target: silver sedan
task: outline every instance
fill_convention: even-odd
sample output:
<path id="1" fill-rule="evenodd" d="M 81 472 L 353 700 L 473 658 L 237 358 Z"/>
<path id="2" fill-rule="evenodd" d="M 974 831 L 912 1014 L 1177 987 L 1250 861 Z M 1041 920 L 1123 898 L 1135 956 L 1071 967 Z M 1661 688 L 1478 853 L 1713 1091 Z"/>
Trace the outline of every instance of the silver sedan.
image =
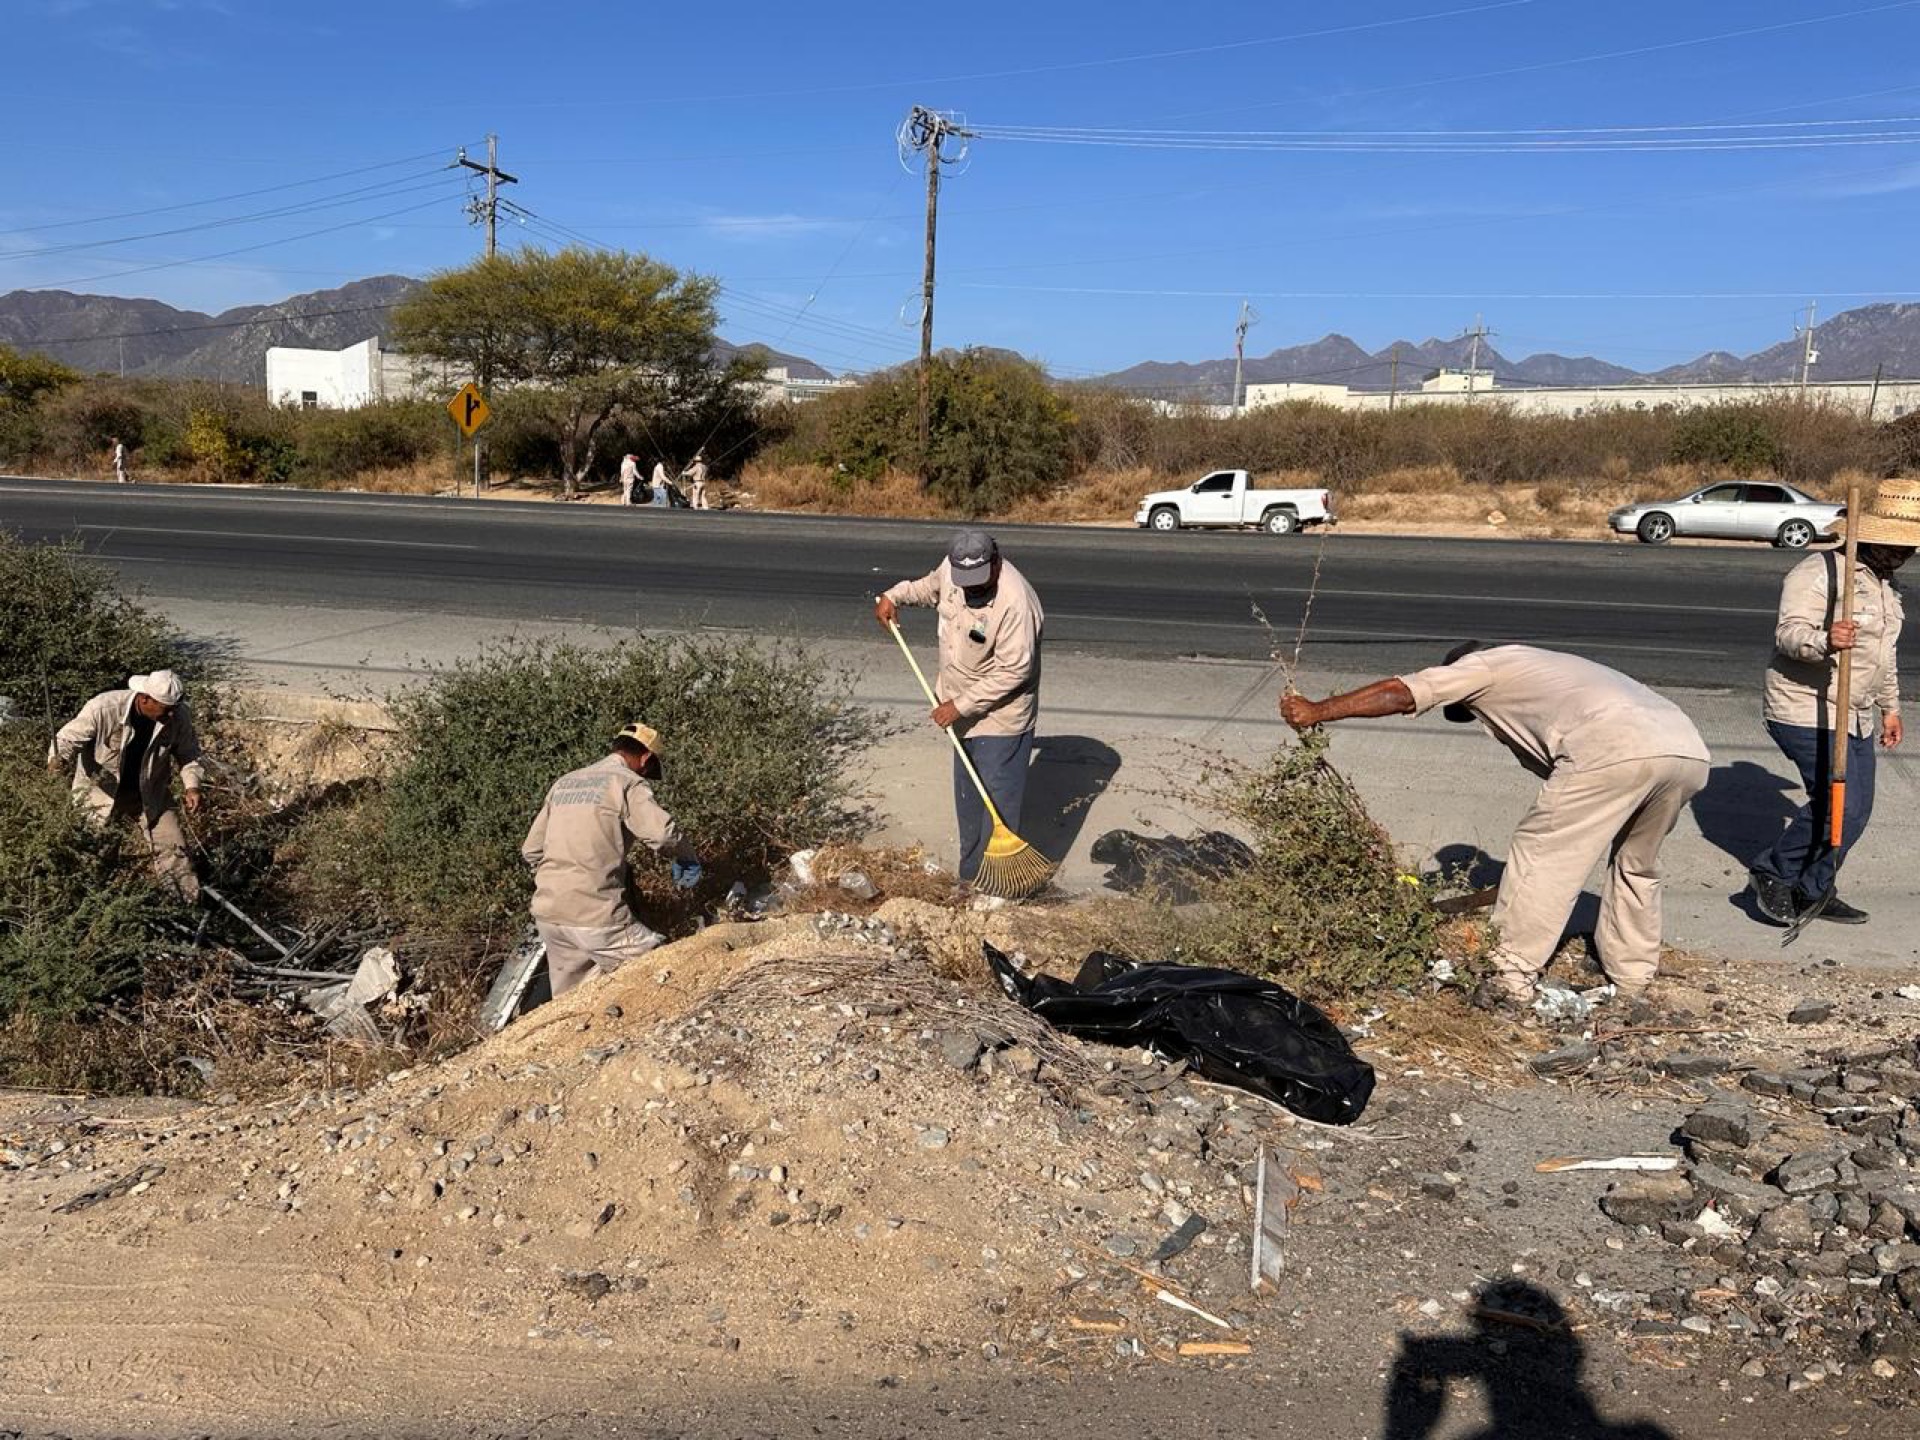
<path id="1" fill-rule="evenodd" d="M 1639 503 L 1611 511 L 1607 522 L 1615 533 L 1636 535 L 1643 544 L 1664 544 L 1674 536 L 1766 541 L 1783 548 L 1798 549 L 1829 535 L 1844 514 L 1844 504 L 1819 500 L 1780 482 L 1718 482 L 1676 500 Z"/>

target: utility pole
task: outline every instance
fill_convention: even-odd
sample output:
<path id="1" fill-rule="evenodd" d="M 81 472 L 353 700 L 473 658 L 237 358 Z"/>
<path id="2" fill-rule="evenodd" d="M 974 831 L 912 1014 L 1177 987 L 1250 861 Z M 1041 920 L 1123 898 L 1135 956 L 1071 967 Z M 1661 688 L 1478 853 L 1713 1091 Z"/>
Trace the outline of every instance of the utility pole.
<path id="1" fill-rule="evenodd" d="M 1815 317 L 1815 302 L 1808 302 L 1807 317 L 1804 327 L 1795 326 L 1802 338 L 1802 357 L 1799 384 L 1801 398 L 1804 400 L 1807 392 L 1812 364 L 1817 363 L 1818 353 L 1814 347 Z"/>
<path id="2" fill-rule="evenodd" d="M 1248 301 L 1243 300 L 1235 330 L 1235 366 L 1232 408 L 1236 415 L 1244 412 L 1243 362 L 1245 338 L 1250 325 L 1257 322 L 1259 317 Z"/>
<path id="3" fill-rule="evenodd" d="M 517 183 L 517 177 L 500 170 L 497 163 L 498 136 L 489 132 L 487 136 L 487 163 L 483 166 L 468 158 L 464 146 L 457 153 L 456 165 L 486 176 L 485 198 L 475 198 L 468 206 L 469 219 L 485 226 L 485 255 L 488 260 L 494 259 L 497 252 L 497 216 L 499 204 L 498 188 L 501 183 Z M 473 441 L 473 486 L 476 499 L 485 487 L 484 442 L 476 436 Z M 477 383 L 483 396 L 490 393 L 490 366 L 483 361 Z"/>
<path id="4" fill-rule="evenodd" d="M 1885 362 L 1878 362 L 1876 368 L 1866 412 L 1866 418 L 1869 422 L 1873 420 Z"/>
<path id="5" fill-rule="evenodd" d="M 1396 340 L 1390 355 L 1390 373 L 1389 412 L 1395 410 L 1397 406 L 1399 355 L 1399 342 Z"/>
<path id="6" fill-rule="evenodd" d="M 1471 341 L 1466 396 L 1468 405 L 1472 404 L 1477 380 L 1478 358 L 1481 341 L 1492 333 L 1485 328 L 1482 315 L 1476 314 L 1475 325 L 1470 333 Z"/>
<path id="7" fill-rule="evenodd" d="M 457 153 L 456 165 L 486 176 L 487 186 L 484 198 L 474 200 L 469 206 L 469 216 L 477 223 L 484 223 L 486 232 L 486 257 L 492 259 L 496 253 L 498 186 L 503 183 L 517 183 L 517 177 L 500 170 L 497 165 L 497 135 L 489 134 L 487 138 L 488 159 L 484 166 L 468 158 L 464 146 Z"/>
<path id="8" fill-rule="evenodd" d="M 954 115 L 934 112 L 916 104 L 897 134 L 903 156 L 910 150 L 922 154 L 926 170 L 926 219 L 921 314 L 921 338 L 918 377 L 918 433 L 923 487 L 930 448 L 930 395 L 935 277 L 938 192 L 941 165 L 957 163 L 965 153 L 964 144 L 957 154 L 943 153 L 942 145 L 949 140 L 964 141 L 972 136 Z"/>

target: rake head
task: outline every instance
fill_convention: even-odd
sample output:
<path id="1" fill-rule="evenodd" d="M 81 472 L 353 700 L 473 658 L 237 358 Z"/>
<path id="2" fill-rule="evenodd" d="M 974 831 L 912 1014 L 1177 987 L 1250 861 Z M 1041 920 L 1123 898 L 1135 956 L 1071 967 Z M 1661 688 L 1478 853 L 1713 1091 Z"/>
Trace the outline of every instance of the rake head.
<path id="1" fill-rule="evenodd" d="M 1051 881 L 1058 867 L 1031 845 L 1000 823 L 996 823 L 973 882 L 974 888 L 982 893 L 1010 900 L 1026 899 L 1038 893 Z"/>

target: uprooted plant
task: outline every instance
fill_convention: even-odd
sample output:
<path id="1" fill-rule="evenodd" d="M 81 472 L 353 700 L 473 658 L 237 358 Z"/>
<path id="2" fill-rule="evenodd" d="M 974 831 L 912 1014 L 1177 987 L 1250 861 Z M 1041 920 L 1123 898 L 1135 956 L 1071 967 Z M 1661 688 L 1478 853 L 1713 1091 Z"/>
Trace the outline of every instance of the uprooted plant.
<path id="1" fill-rule="evenodd" d="M 1133 918 L 1135 950 L 1148 934 L 1160 955 L 1263 974 L 1313 998 L 1357 996 L 1420 981 L 1442 948 L 1440 928 L 1419 878 L 1406 872 L 1386 831 L 1373 819 L 1350 782 L 1327 760 L 1325 735 L 1312 733 L 1253 767 L 1212 762 L 1185 801 L 1217 816 L 1250 843 L 1251 862 L 1190 877 L 1199 901 L 1177 907 L 1149 897 L 1150 919 Z"/>

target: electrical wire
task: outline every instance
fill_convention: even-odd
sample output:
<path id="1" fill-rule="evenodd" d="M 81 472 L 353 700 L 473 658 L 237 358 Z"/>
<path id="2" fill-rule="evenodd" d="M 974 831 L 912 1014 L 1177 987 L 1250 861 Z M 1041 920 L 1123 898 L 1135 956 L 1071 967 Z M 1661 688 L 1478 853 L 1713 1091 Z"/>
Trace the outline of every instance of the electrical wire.
<path id="1" fill-rule="evenodd" d="M 0 252 L 0 259 L 37 258 L 76 252 L 262 222 L 321 211 L 368 200 L 380 200 L 435 188 L 440 182 L 456 178 L 440 170 L 421 172 L 271 209 L 215 219 L 172 228 L 110 238 Z"/>
<path id="2" fill-rule="evenodd" d="M 335 225 L 203 256 L 163 262 L 88 276 L 71 278 L 22 287 L 30 291 L 59 289 L 76 284 L 88 284 L 190 265 L 197 265 L 359 227 L 394 216 L 412 213 L 444 203 L 444 196 L 437 196 L 429 200 L 378 214 L 358 217 Z"/>
<path id="3" fill-rule="evenodd" d="M 71 220 L 0 229 L 0 236 L 79 227 L 209 206 L 320 184 L 419 162 L 447 152 L 443 149 L 423 153 L 299 180 L 209 198 Z"/>

